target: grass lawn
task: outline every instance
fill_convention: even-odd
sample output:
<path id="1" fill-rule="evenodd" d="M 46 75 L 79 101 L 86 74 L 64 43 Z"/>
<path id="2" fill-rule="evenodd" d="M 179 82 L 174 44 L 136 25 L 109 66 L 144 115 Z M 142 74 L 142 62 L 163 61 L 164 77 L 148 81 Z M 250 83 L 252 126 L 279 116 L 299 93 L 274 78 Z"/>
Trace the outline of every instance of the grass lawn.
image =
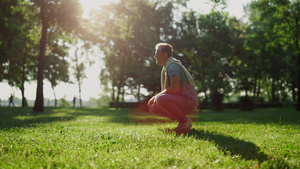
<path id="1" fill-rule="evenodd" d="M 177 124 L 166 119 L 136 110 L 125 109 L 95 108 L 45 108 L 45 113 L 32 113 L 31 108 L 14 108 L 0 107 L 0 168 L 131 168 L 235 168 L 300 168 L 300 113 L 293 109 L 256 109 L 251 112 L 243 112 L 236 110 L 226 110 L 222 112 L 215 112 L 208 110 L 201 110 L 199 115 L 191 115 L 193 122 L 193 130 L 186 136 L 178 136 L 163 131 L 168 128 L 175 128 Z"/>

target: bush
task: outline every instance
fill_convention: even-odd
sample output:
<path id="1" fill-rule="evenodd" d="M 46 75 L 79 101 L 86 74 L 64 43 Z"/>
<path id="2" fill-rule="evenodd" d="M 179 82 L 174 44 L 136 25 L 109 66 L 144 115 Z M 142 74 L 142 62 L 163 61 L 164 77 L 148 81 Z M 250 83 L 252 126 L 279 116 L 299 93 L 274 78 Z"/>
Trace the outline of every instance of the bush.
<path id="1" fill-rule="evenodd" d="M 224 105 L 225 109 L 239 109 L 240 107 L 240 103 L 225 103 Z"/>
<path id="2" fill-rule="evenodd" d="M 62 107 L 71 107 L 71 105 L 65 98 L 61 98 L 59 101 L 59 106 Z"/>
<path id="3" fill-rule="evenodd" d="M 209 109 L 211 104 L 210 105 L 210 101 L 209 103 L 206 99 L 200 100 L 199 98 L 200 102 L 199 100 L 199 105 L 200 109 Z"/>
<path id="4" fill-rule="evenodd" d="M 120 103 L 114 102 L 109 102 L 109 106 L 112 108 L 138 108 L 140 104 L 137 102 L 118 102 Z"/>
<path id="5" fill-rule="evenodd" d="M 266 100 L 262 97 L 256 97 L 253 101 L 256 103 L 264 103 L 265 101 Z"/>
<path id="6" fill-rule="evenodd" d="M 257 103 L 255 104 L 256 108 L 278 108 L 282 107 L 282 104 L 279 102 L 270 102 L 266 103 Z"/>
<path id="7" fill-rule="evenodd" d="M 223 99 L 223 94 L 215 93 L 217 94 L 212 94 L 211 97 L 212 102 L 211 103 L 211 109 L 217 111 L 222 111 L 224 110 Z"/>
<path id="8" fill-rule="evenodd" d="M 240 97 L 240 105 L 241 103 L 240 110 L 243 111 L 252 111 L 254 107 L 254 105 L 253 101 L 250 97 L 246 96 L 244 97 Z"/>

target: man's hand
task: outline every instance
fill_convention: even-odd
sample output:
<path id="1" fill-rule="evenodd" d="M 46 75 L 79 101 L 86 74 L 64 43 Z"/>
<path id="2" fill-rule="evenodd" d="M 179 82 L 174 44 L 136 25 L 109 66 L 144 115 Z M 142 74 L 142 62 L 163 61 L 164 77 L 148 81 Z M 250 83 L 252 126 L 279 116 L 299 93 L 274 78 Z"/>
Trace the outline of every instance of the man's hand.
<path id="1" fill-rule="evenodd" d="M 176 75 L 175 75 L 170 78 L 170 87 L 167 88 L 151 98 L 148 102 L 148 106 L 150 106 L 155 103 L 156 99 L 157 98 L 161 95 L 168 94 L 175 94 L 179 91 L 180 87 L 180 76 Z"/>

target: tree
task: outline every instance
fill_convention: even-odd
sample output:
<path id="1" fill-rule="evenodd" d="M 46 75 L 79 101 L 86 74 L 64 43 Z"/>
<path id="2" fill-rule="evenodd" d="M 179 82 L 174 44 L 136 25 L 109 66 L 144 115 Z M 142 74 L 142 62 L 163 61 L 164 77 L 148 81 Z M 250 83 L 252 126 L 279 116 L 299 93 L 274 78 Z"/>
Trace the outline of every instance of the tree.
<path id="1" fill-rule="evenodd" d="M 171 31 L 173 30 L 173 21 L 172 12 L 173 6 L 172 1 L 160 3 L 158 1 L 154 3 L 144 0 L 122 0 L 117 3 L 104 7 L 96 13 L 93 19 L 95 24 L 94 31 L 98 39 L 94 40 L 98 44 L 105 56 L 104 60 L 106 68 L 101 71 L 101 81 L 112 84 L 113 98 L 118 103 L 122 94 L 123 96 L 125 86 L 130 88 L 130 90 L 137 90 L 137 96 L 139 99 L 139 91 L 141 87 L 147 88 L 150 91 L 155 91 L 159 90 L 160 78 L 160 69 L 155 65 L 153 57 L 155 44 L 161 41 L 166 41 L 170 40 Z M 115 99 L 115 87 L 117 95 Z"/>
<path id="2" fill-rule="evenodd" d="M 80 62 L 79 59 L 78 53 L 79 54 L 80 54 L 81 59 L 84 54 L 83 52 L 78 51 L 78 47 L 76 47 L 75 54 L 74 54 L 75 56 L 73 60 L 75 62 L 75 66 L 73 66 L 74 74 L 75 77 L 77 81 L 79 93 L 79 97 L 80 107 L 82 107 L 82 102 L 81 95 L 83 79 L 86 78 L 85 71 L 86 68 L 84 62 Z"/>
<path id="3" fill-rule="evenodd" d="M 13 9 L 17 6 L 18 2 L 17 0 L 5 1 L 7 0 L 2 0 L 0 1 L 1 5 L 0 10 L 1 11 L 0 16 L 0 56 L 1 54 L 0 61 L 0 82 L 4 79 L 4 75 L 7 73 L 7 69 L 8 61 L 9 57 L 18 49 L 19 43 L 16 44 L 16 42 L 19 38 L 20 32 L 21 31 L 18 27 L 22 24 L 19 20 L 19 18 L 23 16 L 22 15 L 21 13 L 13 13 Z"/>
<path id="4" fill-rule="evenodd" d="M 278 37 L 279 42 L 288 53 L 287 58 L 291 67 L 291 72 L 297 72 L 297 77 L 291 78 L 293 85 L 297 81 L 297 87 L 298 91 L 297 96 L 297 106 L 296 110 L 300 112 L 300 55 L 300 49 L 299 45 L 300 37 L 300 22 L 299 24 L 300 16 L 300 2 L 297 0 L 292 0 L 276 1 L 272 0 L 269 5 L 275 8 L 274 20 L 277 20 L 274 27 L 278 30 L 276 33 Z"/>
<path id="5" fill-rule="evenodd" d="M 40 10 L 40 18 L 42 25 L 42 29 L 40 43 L 39 55 L 38 62 L 37 83 L 37 87 L 36 98 L 33 110 L 35 112 L 44 112 L 44 103 L 43 88 L 44 70 L 45 60 L 46 46 L 48 30 L 52 28 L 52 27 L 57 28 L 55 27 L 61 28 L 66 32 L 70 32 L 79 25 L 79 16 L 81 16 L 80 3 L 76 0 L 31 0 Z"/>
<path id="6" fill-rule="evenodd" d="M 299 2 L 286 0 L 282 1 L 268 0 L 253 1 L 248 8 L 250 24 L 249 29 L 250 30 L 247 39 L 250 48 L 254 50 L 256 47 L 256 54 L 259 54 L 263 58 L 261 63 L 265 66 L 264 72 L 266 72 L 265 76 L 267 76 L 271 83 L 270 97 L 272 101 L 279 100 L 276 95 L 276 91 L 282 91 L 281 86 L 285 84 L 292 84 L 287 86 L 291 86 L 294 99 L 296 83 L 296 73 L 299 66 L 297 66 L 295 60 L 297 60 L 297 45 L 299 45 L 299 37 L 297 34 L 299 27 L 297 24 L 297 20 L 299 20 Z M 262 43 L 256 43 L 259 39 Z"/>
<path id="7" fill-rule="evenodd" d="M 65 56 L 67 56 L 67 51 L 68 47 L 66 46 L 60 46 L 57 44 L 53 44 L 50 49 L 51 51 L 47 56 L 45 62 L 45 78 L 48 79 L 51 84 L 51 85 L 55 99 L 55 108 L 57 105 L 57 99 L 55 91 L 55 87 L 60 83 L 58 82 L 69 82 L 69 73 L 68 71 L 69 63 L 66 61 Z"/>
<path id="8" fill-rule="evenodd" d="M 204 15 L 198 15 L 193 11 L 184 14 L 182 19 L 178 26 L 181 36 L 180 52 L 182 56 L 185 56 L 188 60 L 187 68 L 194 74 L 197 88 L 202 90 L 205 94 L 210 93 L 213 105 L 217 102 L 222 103 L 223 95 L 231 91 L 230 83 L 232 76 L 232 71 L 229 64 L 234 55 L 234 41 L 237 35 L 232 32 L 229 24 L 231 21 L 226 13 L 212 11 L 210 14 Z M 222 111 L 222 105 L 216 105 L 215 107 Z"/>
<path id="9" fill-rule="evenodd" d="M 19 1 L 15 6 L 11 7 L 12 11 L 11 12 L 13 19 L 11 20 L 7 20 L 9 27 L 17 27 L 18 36 L 14 38 L 15 34 L 10 36 L 13 37 L 12 46 L 11 45 L 12 50 L 10 54 L 5 56 L 9 57 L 5 72 L 3 77 L 8 81 L 9 85 L 18 87 L 21 91 L 22 97 L 22 107 L 25 107 L 27 104 L 25 96 L 25 90 L 24 85 L 25 81 L 28 81 L 33 78 L 34 74 L 31 72 L 34 72 L 36 64 L 35 59 L 36 61 L 35 55 L 37 43 L 38 35 L 34 34 L 38 27 L 36 22 L 35 15 L 37 14 L 37 10 L 33 8 L 31 4 L 27 1 Z"/>

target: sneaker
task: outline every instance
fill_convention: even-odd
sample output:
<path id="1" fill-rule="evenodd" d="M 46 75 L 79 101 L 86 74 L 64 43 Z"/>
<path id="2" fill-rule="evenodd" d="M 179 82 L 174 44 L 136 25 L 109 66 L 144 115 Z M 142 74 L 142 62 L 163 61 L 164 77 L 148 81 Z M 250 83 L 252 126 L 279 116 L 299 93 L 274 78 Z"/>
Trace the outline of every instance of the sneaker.
<path id="1" fill-rule="evenodd" d="M 188 121 L 184 123 L 178 123 L 177 128 L 175 130 L 178 135 L 183 134 L 185 135 L 186 134 L 190 132 L 192 125 L 191 121 L 192 122 L 189 118 Z"/>

